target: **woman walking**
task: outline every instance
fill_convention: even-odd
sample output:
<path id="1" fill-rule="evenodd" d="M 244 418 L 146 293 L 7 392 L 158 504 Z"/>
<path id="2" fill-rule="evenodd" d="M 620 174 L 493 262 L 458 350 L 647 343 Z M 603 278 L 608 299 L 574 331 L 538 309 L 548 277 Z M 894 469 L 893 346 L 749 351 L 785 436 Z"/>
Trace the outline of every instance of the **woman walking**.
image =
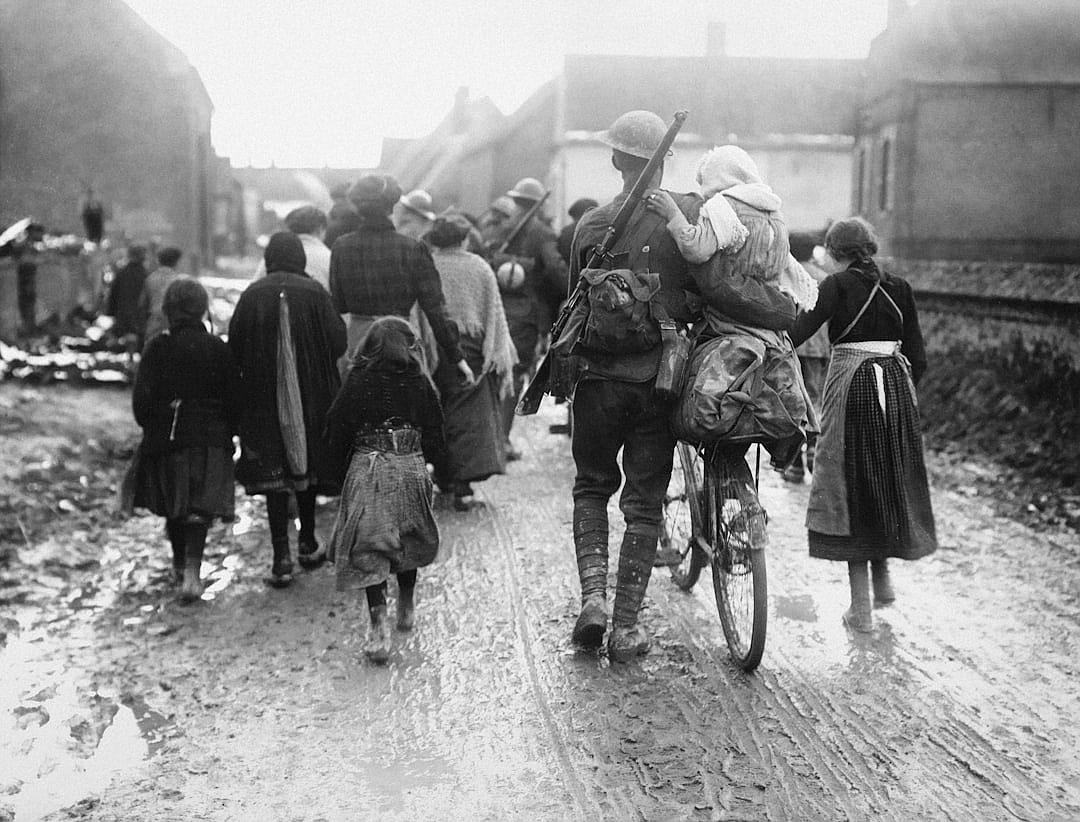
<path id="1" fill-rule="evenodd" d="M 906 281 L 881 270 L 873 258 L 879 249 L 871 226 L 860 218 L 847 218 L 831 225 L 824 242 L 834 270 L 820 285 L 817 306 L 799 316 L 790 336 L 798 346 L 827 321 L 833 348 L 824 390 L 822 431 L 818 443 L 807 517 L 811 557 L 848 562 L 851 604 L 843 619 L 851 629 L 866 632 L 873 627 L 870 592 L 872 578 L 874 604 L 884 606 L 895 599 L 888 568 L 888 558 L 918 559 L 937 550 L 935 528 L 925 467 L 915 386 L 926 369 L 925 351 L 911 288 Z"/>
<path id="2" fill-rule="evenodd" d="M 406 320 L 388 316 L 375 320 L 362 340 L 346 381 L 328 413 L 327 434 L 329 451 L 347 467 L 338 514 L 330 541 L 330 553 L 337 569 L 337 590 L 365 590 L 370 616 L 370 628 L 364 654 L 379 665 L 388 661 L 392 642 L 386 602 L 388 577 L 395 573 L 398 582 L 397 629 L 407 632 L 414 626 L 414 594 L 418 569 L 431 563 L 437 554 L 439 535 L 431 508 L 433 487 L 424 461 L 438 464 L 444 456 L 443 419 L 435 389 L 422 366 L 421 346 Z"/>
<path id="3" fill-rule="evenodd" d="M 238 375 L 230 349 L 223 341 L 210 334 L 202 322 L 208 310 L 208 294 L 196 280 L 185 278 L 170 283 L 163 296 L 162 308 L 169 330 L 152 338 L 145 347 L 133 390 L 133 414 L 144 432 L 139 454 L 134 504 L 166 518 L 166 531 L 173 551 L 174 583 L 181 585 L 180 601 L 193 603 L 203 595 L 200 571 L 208 528 L 215 517 L 231 518 L 234 511 L 233 434 L 236 429 Z"/>
<path id="4" fill-rule="evenodd" d="M 474 505 L 472 484 L 505 471 L 506 441 L 500 414 L 500 398 L 513 390 L 513 366 L 518 360 L 510 336 L 495 277 L 490 267 L 480 256 L 464 250 L 472 225 L 464 216 L 454 214 L 439 216 L 426 238 L 434 250 L 432 255 L 442 283 L 447 313 L 458 329 L 462 351 L 477 380 L 475 384 L 463 383 L 459 370 L 451 363 L 440 363 L 434 378 L 442 397 L 447 443 L 446 464 L 437 467 L 440 487 L 453 492 L 455 509 L 465 511 Z"/>
<path id="5" fill-rule="evenodd" d="M 298 554 L 302 567 L 315 567 L 326 557 L 315 536 L 315 493 L 336 494 L 332 464 L 322 439 L 326 413 L 341 384 L 335 361 L 346 351 L 346 330 L 325 289 L 305 274 L 306 257 L 300 238 L 289 232 L 274 233 L 265 251 L 267 276 L 253 282 L 241 295 L 229 326 L 229 343 L 239 367 L 242 403 L 239 425 L 241 452 L 236 475 L 249 494 L 265 494 L 273 554 L 270 583 L 279 587 L 290 583 L 293 570 L 289 535 L 290 493 L 295 496 L 300 523 Z"/>

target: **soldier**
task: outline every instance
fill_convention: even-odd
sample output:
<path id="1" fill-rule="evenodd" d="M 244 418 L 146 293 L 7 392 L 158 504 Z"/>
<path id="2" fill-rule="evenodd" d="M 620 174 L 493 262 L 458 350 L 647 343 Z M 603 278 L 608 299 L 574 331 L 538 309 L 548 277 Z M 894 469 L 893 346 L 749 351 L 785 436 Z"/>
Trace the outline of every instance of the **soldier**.
<path id="1" fill-rule="evenodd" d="M 394 208 L 393 219 L 397 232 L 413 239 L 422 240 L 432 226 L 436 218 L 431 195 L 427 191 L 416 189 L 402 196 Z"/>
<path id="2" fill-rule="evenodd" d="M 526 377 L 534 368 L 539 348 L 546 344 L 546 334 L 551 325 L 559 305 L 567 293 L 567 268 L 558 251 L 556 234 L 537 212 L 503 254 L 495 254 L 491 262 L 500 282 L 506 316 L 519 358 L 515 371 L 514 392 L 504 403 L 503 416 L 507 441 L 507 459 L 512 460 L 520 458 L 520 454 L 510 442 L 509 436 L 513 421 L 516 399 L 524 386 Z M 505 196 L 513 202 L 522 216 L 544 197 L 544 186 L 535 178 L 522 178 Z M 521 267 L 524 276 L 519 283 L 514 264 Z"/>
<path id="3" fill-rule="evenodd" d="M 575 463 L 573 531 L 583 605 L 572 634 L 576 644 L 599 648 L 607 628 L 608 498 L 623 485 L 620 504 L 626 523 L 620 554 L 608 654 L 613 661 L 628 662 L 649 650 L 649 639 L 637 620 L 656 555 L 663 497 L 671 476 L 675 439 L 668 422 L 670 408 L 652 391 L 660 359 L 660 346 L 632 353 L 586 348 L 581 352 L 579 377 L 573 396 L 572 451 Z M 623 191 L 610 203 L 587 212 L 580 221 L 572 245 L 570 277 L 576 283 L 587 253 L 602 241 L 617 212 L 666 135 L 667 126 L 655 113 L 633 110 L 619 117 L 599 138 L 612 149 L 611 162 L 623 179 Z M 652 299 L 677 322 L 690 323 L 696 318 L 686 292 L 699 290 L 663 219 L 651 209 L 638 207 L 612 251 L 615 268 L 660 274 L 660 290 Z M 725 305 L 728 315 L 740 320 L 740 290 L 763 311 L 756 317 L 760 326 L 763 314 L 785 328 L 794 320 L 794 303 L 783 294 L 777 300 L 764 293 L 760 281 L 730 284 L 731 305 Z M 703 200 L 695 194 L 673 194 L 673 200 L 691 223 L 696 220 Z M 660 186 L 662 166 L 649 186 Z M 622 451 L 622 472 L 617 458 Z"/>

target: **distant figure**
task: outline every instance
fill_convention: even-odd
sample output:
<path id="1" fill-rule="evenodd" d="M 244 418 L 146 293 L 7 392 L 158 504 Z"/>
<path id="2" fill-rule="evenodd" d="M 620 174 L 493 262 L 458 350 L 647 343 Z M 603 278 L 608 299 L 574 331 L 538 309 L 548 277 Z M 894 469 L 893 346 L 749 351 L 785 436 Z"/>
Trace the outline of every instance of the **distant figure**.
<path id="1" fill-rule="evenodd" d="M 343 183 L 334 186 L 330 190 L 332 205 L 328 215 L 328 225 L 324 241 L 327 246 L 332 249 L 334 244 L 339 237 L 356 230 L 359 224 L 358 214 L 348 198 L 349 184 Z"/>
<path id="2" fill-rule="evenodd" d="M 445 301 L 439 276 L 427 247 L 423 243 L 396 233 L 390 215 L 401 196 L 401 189 L 391 176 L 372 174 L 361 178 L 350 191 L 350 197 L 360 216 L 360 225 L 356 231 L 339 239 L 332 248 L 330 280 L 330 292 L 336 309 L 340 314 L 348 315 L 349 357 L 341 363 L 344 370 L 348 368 L 363 337 L 374 320 L 381 316 L 408 317 L 414 303 L 418 302 L 429 322 L 444 359 L 456 367 L 466 382 L 473 383 L 474 378 L 461 350 L 456 326 L 447 318 Z"/>
<path id="3" fill-rule="evenodd" d="M 432 511 L 433 486 L 424 462 L 439 464 L 444 460 L 443 418 L 437 394 L 423 367 L 417 336 L 404 319 L 385 316 L 372 323 L 360 345 L 345 382 L 326 417 L 329 452 L 344 465 L 340 507 L 330 541 L 330 556 L 336 566 L 337 590 L 365 590 L 370 616 L 370 632 L 364 649 L 367 657 L 378 665 L 389 661 L 391 637 L 386 601 L 388 579 L 394 573 L 398 582 L 397 629 L 406 632 L 414 628 L 416 571 L 436 559 L 440 536 Z"/>
<path id="4" fill-rule="evenodd" d="M 167 328 L 167 320 L 162 309 L 164 295 L 170 284 L 184 276 L 175 269 L 182 256 L 181 249 L 171 246 L 167 246 L 159 251 L 157 257 L 159 267 L 146 277 L 139 300 L 139 314 L 143 319 L 143 340 L 147 342 Z"/>
<path id="5" fill-rule="evenodd" d="M 272 236 L 264 254 L 268 275 L 251 283 L 240 297 L 230 322 L 228 340 L 240 370 L 241 408 L 239 427 L 241 452 L 236 475 L 249 495 L 265 494 L 273 554 L 269 583 L 281 587 L 291 583 L 293 570 L 289 531 L 290 492 L 295 495 L 300 523 L 298 542 L 299 561 L 305 568 L 318 566 L 325 558 L 325 551 L 318 544 L 315 532 L 316 492 L 336 494 L 335 467 L 322 438 L 325 416 L 341 384 L 335 361 L 345 352 L 345 328 L 326 291 L 305 273 L 306 259 L 300 238 L 289 232 L 278 232 Z"/>
<path id="6" fill-rule="evenodd" d="M 33 335 L 37 327 L 37 254 L 33 246 L 28 243 L 21 243 L 13 247 L 13 256 L 17 262 L 16 277 L 17 305 L 20 323 L 20 334 L 27 336 Z"/>
<path id="7" fill-rule="evenodd" d="M 329 279 L 330 251 L 324 240 L 327 233 L 328 221 L 326 213 L 316 207 L 308 205 L 294 209 L 285 218 L 285 228 L 299 237 L 304 248 L 306 260 L 306 274 L 329 291 Z M 265 260 L 260 261 L 255 274 L 256 279 L 267 275 Z"/>
<path id="8" fill-rule="evenodd" d="M 132 245 L 128 248 L 126 264 L 117 270 L 110 287 L 105 313 L 115 319 L 111 330 L 117 338 L 134 337 L 138 348 L 141 349 L 144 326 L 139 307 L 139 302 L 148 274 L 145 264 L 146 256 L 146 247 L 139 245 Z"/>
<path id="9" fill-rule="evenodd" d="M 93 189 L 88 187 L 83 202 L 81 210 L 81 216 L 87 238 L 92 242 L 97 243 L 102 242 L 105 214 L 104 204 L 94 196 Z"/>
<path id="10" fill-rule="evenodd" d="M 233 439 L 237 422 L 238 373 L 228 345 L 208 332 L 203 321 L 208 309 L 208 293 L 195 279 L 183 278 L 171 282 L 163 296 L 163 310 L 169 325 L 168 333 L 156 335 L 147 345 L 134 384 L 132 401 L 135 418 L 144 433 L 139 453 L 134 504 L 166 518 L 166 531 L 172 548 L 174 584 L 180 585 L 181 602 L 196 602 L 203 593 L 200 571 L 208 528 L 216 516 L 231 518 L 234 512 Z"/>
<path id="11" fill-rule="evenodd" d="M 558 238 L 558 250 L 565 263 L 569 266 L 571 249 L 574 232 L 581 217 L 589 210 L 600 205 L 596 200 L 589 198 L 580 198 L 573 203 L 567 211 L 572 221 L 562 229 Z"/>
<path id="12" fill-rule="evenodd" d="M 466 511 L 474 504 L 472 484 L 505 471 L 505 441 L 500 413 L 500 397 L 508 395 L 513 387 L 513 370 L 517 356 L 511 340 L 493 272 L 483 258 L 464 249 L 472 225 L 464 216 L 453 214 L 437 218 L 428 236 L 445 297 L 447 314 L 459 331 L 461 348 L 473 373 L 479 375 L 477 385 L 463 383 L 452 363 L 442 361 L 434 376 L 441 395 L 445 420 L 447 459 L 444 466 L 437 466 L 436 480 L 443 489 L 452 492 L 456 510 Z"/>
<path id="13" fill-rule="evenodd" d="M 820 415 L 822 405 L 824 385 L 829 362 L 830 346 L 827 325 L 823 326 L 808 339 L 796 348 L 804 383 L 811 402 Z M 819 285 L 828 275 L 814 260 L 814 251 L 818 244 L 818 238 L 811 234 L 792 232 L 789 238 L 791 253 L 804 269 Z M 818 432 L 807 431 L 805 455 L 801 452 L 793 463 L 782 474 L 787 482 L 802 483 L 807 470 L 813 473 Z"/>
<path id="14" fill-rule="evenodd" d="M 415 240 L 422 240 L 431 228 L 436 218 L 433 208 L 431 195 L 426 191 L 417 189 L 402 196 L 394 208 L 393 215 L 393 220 L 396 230 L 400 233 Z"/>
<path id="15" fill-rule="evenodd" d="M 873 630 L 869 579 L 872 572 L 874 604 L 883 606 L 895 600 L 887 563 L 890 556 L 913 561 L 934 552 L 938 546 L 925 466 L 915 386 L 926 369 L 927 361 L 912 289 L 906 281 L 880 269 L 873 258 L 879 248 L 870 224 L 856 217 L 835 222 L 826 233 L 825 244 L 832 272 L 822 283 L 816 308 L 799 314 L 790 337 L 799 345 L 827 322 L 832 348 L 828 382 L 825 387 L 823 418 L 806 520 L 811 557 L 848 563 L 851 603 L 843 622 L 858 632 Z"/>

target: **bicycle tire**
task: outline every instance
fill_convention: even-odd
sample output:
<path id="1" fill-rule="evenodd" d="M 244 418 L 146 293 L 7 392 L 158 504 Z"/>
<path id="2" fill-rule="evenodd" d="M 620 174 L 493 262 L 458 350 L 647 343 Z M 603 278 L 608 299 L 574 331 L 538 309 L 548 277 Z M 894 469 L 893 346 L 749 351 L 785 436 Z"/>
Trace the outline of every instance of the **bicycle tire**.
<path id="1" fill-rule="evenodd" d="M 740 455 L 736 458 L 717 450 L 710 454 L 705 475 L 708 541 L 713 547 L 711 565 L 715 597 L 722 628 L 733 660 L 743 670 L 752 672 L 759 664 L 763 654 L 767 629 L 767 579 L 764 547 L 767 539 L 765 510 L 760 505 L 754 479 L 744 458 Z"/>
<path id="2" fill-rule="evenodd" d="M 690 591 L 697 582 L 703 569 L 707 563 L 707 559 L 696 545 L 696 538 L 702 534 L 703 516 L 702 508 L 704 472 L 704 460 L 699 450 L 681 441 L 676 448 L 671 480 L 665 498 L 660 540 L 662 546 L 675 545 L 683 558 L 680 564 L 670 569 L 672 580 L 680 590 Z"/>

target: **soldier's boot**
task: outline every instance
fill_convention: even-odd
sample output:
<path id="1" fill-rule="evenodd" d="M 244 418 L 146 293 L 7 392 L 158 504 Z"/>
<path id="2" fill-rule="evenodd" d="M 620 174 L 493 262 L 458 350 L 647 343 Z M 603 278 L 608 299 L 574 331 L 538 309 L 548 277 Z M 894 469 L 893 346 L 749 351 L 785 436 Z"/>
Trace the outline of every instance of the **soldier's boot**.
<path id="1" fill-rule="evenodd" d="M 608 642 L 608 656 L 611 661 L 626 663 L 649 651 L 650 643 L 647 633 L 638 623 L 638 617 L 650 577 L 657 548 L 657 537 L 656 533 L 640 533 L 628 531 L 624 534 L 621 546 L 612 621 L 613 627 Z"/>
<path id="2" fill-rule="evenodd" d="M 608 563 L 608 541 L 609 537 L 606 505 L 598 501 L 576 502 L 574 512 L 574 539 L 581 592 L 581 609 L 572 633 L 572 642 L 587 648 L 599 648 L 602 644 L 608 621 L 606 594 Z"/>

